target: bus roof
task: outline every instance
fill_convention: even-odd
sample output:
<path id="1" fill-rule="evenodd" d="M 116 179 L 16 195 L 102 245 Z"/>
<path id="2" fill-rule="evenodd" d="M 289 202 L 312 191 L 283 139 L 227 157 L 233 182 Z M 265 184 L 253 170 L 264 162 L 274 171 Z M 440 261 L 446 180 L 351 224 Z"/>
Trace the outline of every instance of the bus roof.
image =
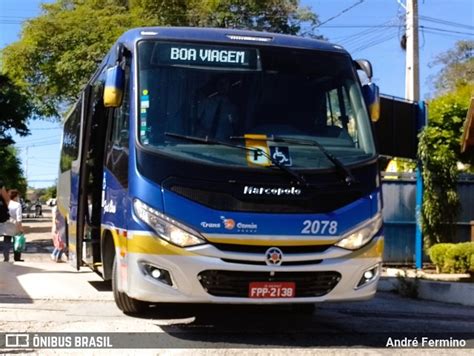
<path id="1" fill-rule="evenodd" d="M 269 46 L 278 46 L 304 49 L 328 51 L 338 52 L 348 54 L 346 50 L 342 47 L 325 41 L 289 35 L 255 31 L 215 28 L 179 27 L 144 27 L 130 30 L 126 32 L 120 37 L 118 41 L 124 43 L 126 47 L 133 51 L 133 44 L 136 40 L 146 38 L 154 39 L 175 40 L 207 41 L 214 42 L 244 44 L 254 44 Z"/>

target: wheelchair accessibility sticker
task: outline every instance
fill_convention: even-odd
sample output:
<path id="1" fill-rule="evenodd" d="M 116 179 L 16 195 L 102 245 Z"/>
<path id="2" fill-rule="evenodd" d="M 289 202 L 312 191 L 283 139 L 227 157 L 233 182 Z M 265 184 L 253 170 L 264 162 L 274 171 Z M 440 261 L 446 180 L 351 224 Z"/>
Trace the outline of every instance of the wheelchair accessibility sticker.
<path id="1" fill-rule="evenodd" d="M 292 166 L 292 161 L 288 147 L 280 146 L 269 146 L 271 157 L 280 164 L 286 166 Z"/>

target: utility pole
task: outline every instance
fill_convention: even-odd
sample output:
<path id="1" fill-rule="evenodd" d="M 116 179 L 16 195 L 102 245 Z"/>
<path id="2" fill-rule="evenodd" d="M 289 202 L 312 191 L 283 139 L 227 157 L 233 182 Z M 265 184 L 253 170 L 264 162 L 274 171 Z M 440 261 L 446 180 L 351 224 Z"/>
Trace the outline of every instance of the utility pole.
<path id="1" fill-rule="evenodd" d="M 25 161 L 26 161 L 25 173 L 25 177 L 28 185 L 28 162 L 29 164 L 28 159 L 28 150 L 29 146 L 26 146 L 25 151 L 26 157 Z"/>
<path id="2" fill-rule="evenodd" d="M 405 82 L 406 86 L 405 91 L 405 95 L 406 99 L 414 101 L 419 101 L 420 97 L 419 70 L 419 47 L 418 24 L 418 0 L 406 0 L 406 78 Z"/>

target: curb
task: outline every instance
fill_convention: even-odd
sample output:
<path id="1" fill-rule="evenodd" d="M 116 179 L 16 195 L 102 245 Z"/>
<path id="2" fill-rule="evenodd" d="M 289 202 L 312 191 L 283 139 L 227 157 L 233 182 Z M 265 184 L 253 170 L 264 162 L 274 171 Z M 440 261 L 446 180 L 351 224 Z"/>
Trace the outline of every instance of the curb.
<path id="1" fill-rule="evenodd" d="M 466 306 L 474 306 L 474 283 L 455 282 L 435 281 L 420 279 L 410 278 L 413 282 L 418 284 L 418 299 L 436 301 L 445 303 L 460 304 Z M 397 291 L 398 281 L 396 277 L 381 277 L 378 286 L 378 291 L 385 291 L 390 292 Z"/>

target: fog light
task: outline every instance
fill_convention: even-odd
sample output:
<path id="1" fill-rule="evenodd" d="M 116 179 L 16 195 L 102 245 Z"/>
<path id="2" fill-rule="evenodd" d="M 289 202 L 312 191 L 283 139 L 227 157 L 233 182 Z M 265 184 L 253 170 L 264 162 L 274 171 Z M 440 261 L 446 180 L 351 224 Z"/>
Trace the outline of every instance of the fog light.
<path id="1" fill-rule="evenodd" d="M 159 278 L 161 275 L 161 273 L 159 269 L 155 268 L 151 271 L 151 276 L 156 279 L 160 279 Z"/>
<path id="2" fill-rule="evenodd" d="M 373 275 L 374 275 L 372 271 L 367 271 L 364 273 L 364 277 L 367 281 L 368 280 L 372 279 Z"/>
<path id="3" fill-rule="evenodd" d="M 362 277 L 357 285 L 356 289 L 364 285 L 371 282 L 376 279 L 377 275 L 378 277 L 379 265 L 372 267 L 364 272 Z"/>
<path id="4" fill-rule="evenodd" d="M 173 285 L 170 273 L 166 270 L 149 264 L 142 264 L 142 265 L 144 272 L 155 280 L 168 285 L 171 286 Z"/>

